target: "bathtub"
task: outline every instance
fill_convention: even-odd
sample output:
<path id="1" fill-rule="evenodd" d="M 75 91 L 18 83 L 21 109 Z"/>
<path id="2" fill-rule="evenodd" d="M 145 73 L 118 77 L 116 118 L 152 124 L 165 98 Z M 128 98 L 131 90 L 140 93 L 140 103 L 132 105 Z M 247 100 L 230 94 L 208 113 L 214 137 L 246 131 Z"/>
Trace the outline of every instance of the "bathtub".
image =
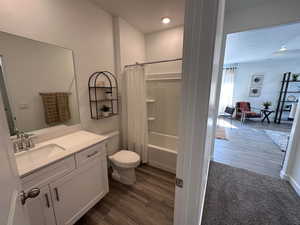
<path id="1" fill-rule="evenodd" d="M 178 138 L 177 136 L 174 136 L 156 132 L 150 132 L 149 134 L 148 155 L 148 161 L 149 165 L 165 170 L 172 173 L 176 173 L 177 152 Z"/>

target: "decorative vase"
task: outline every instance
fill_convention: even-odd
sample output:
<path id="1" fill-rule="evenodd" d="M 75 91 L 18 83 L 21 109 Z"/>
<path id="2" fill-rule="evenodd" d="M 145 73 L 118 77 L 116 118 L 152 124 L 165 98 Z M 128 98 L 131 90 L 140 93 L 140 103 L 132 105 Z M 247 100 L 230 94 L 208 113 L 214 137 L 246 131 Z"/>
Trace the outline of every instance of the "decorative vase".
<path id="1" fill-rule="evenodd" d="M 264 106 L 266 111 L 267 110 L 269 109 L 269 106 Z"/>

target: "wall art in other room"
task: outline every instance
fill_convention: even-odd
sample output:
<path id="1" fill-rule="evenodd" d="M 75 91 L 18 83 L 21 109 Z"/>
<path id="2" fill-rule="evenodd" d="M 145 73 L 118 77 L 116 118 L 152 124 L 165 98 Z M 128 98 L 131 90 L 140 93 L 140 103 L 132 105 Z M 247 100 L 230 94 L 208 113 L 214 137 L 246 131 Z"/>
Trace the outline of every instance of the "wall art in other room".
<path id="1" fill-rule="evenodd" d="M 255 74 L 253 75 L 252 76 L 251 83 L 251 87 L 259 87 L 263 85 L 264 79 L 264 75 L 261 75 Z"/>
<path id="2" fill-rule="evenodd" d="M 263 90 L 259 87 L 250 87 L 250 90 L 249 97 L 259 97 L 261 94 L 261 90 Z"/>

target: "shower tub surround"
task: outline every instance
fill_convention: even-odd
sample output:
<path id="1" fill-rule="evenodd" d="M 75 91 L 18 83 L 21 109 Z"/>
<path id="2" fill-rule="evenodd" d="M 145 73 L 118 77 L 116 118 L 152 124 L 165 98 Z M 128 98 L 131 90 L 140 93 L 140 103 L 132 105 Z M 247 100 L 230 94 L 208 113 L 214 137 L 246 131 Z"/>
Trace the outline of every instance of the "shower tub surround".
<path id="1" fill-rule="evenodd" d="M 178 138 L 177 136 L 174 136 L 156 132 L 150 132 L 149 134 L 148 155 L 149 159 L 149 163 L 151 166 L 159 168 L 167 171 L 172 173 L 176 173 L 177 150 Z"/>
<path id="2" fill-rule="evenodd" d="M 148 117 L 154 118 L 154 120 L 149 121 L 149 141 L 148 146 L 149 164 L 155 167 L 174 173 L 176 172 L 177 151 L 178 135 L 177 137 L 178 130 L 179 110 L 181 90 L 181 73 L 153 73 L 151 74 L 147 73 L 147 98 L 154 100 L 151 102 L 148 101 Z"/>

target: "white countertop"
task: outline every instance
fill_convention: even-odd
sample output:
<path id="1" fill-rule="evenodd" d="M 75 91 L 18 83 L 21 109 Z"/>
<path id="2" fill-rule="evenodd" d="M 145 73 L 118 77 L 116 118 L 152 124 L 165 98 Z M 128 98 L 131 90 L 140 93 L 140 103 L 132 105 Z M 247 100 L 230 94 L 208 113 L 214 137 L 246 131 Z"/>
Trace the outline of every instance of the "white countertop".
<path id="1" fill-rule="evenodd" d="M 50 155 L 42 160 L 35 160 L 34 158 L 26 157 L 26 160 L 22 160 L 22 157 L 17 157 L 29 152 L 21 152 L 16 154 L 16 158 L 18 171 L 20 176 L 22 177 L 33 172 L 34 171 L 53 163 L 57 161 L 72 155 L 87 148 L 103 141 L 109 138 L 108 136 L 104 136 L 81 130 L 73 133 L 56 138 L 37 144 L 34 148 L 28 151 L 39 151 L 38 149 L 44 146 L 51 145 L 56 145 L 64 149 L 64 150 L 55 153 Z"/>

